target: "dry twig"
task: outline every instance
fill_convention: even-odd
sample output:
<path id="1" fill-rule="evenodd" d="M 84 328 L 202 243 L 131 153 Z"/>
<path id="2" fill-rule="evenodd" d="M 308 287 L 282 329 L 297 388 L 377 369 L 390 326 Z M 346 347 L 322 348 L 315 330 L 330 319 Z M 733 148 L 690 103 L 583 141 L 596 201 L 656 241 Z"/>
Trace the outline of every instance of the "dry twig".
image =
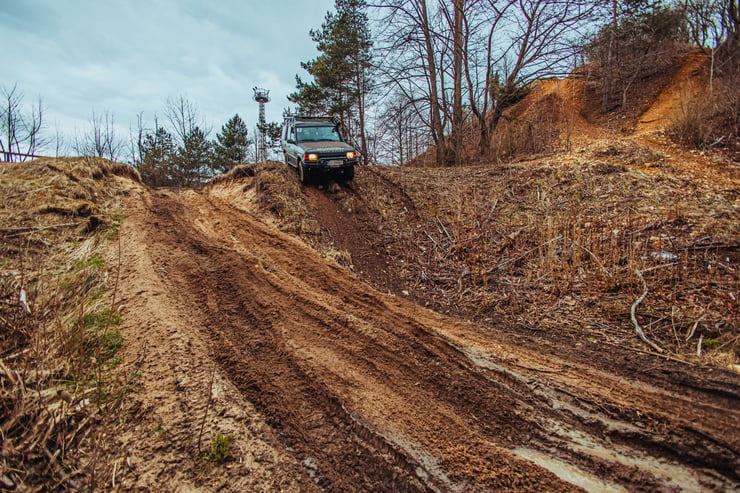
<path id="1" fill-rule="evenodd" d="M 702 314 L 696 321 L 693 325 L 689 332 L 687 334 L 685 340 L 687 342 L 692 338 L 700 322 L 705 316 L 705 314 Z"/>
<path id="2" fill-rule="evenodd" d="M 640 339 L 645 343 L 661 354 L 664 350 L 656 344 L 648 339 L 645 335 L 642 328 L 636 318 L 637 308 L 647 295 L 648 293 L 648 288 L 641 271 L 637 268 L 635 271 L 643 286 L 643 292 L 631 306 L 631 319 L 635 327 L 636 332 Z"/>
<path id="3" fill-rule="evenodd" d="M 201 452 L 201 446 L 202 436 L 207 414 L 210 408 L 213 398 L 213 386 L 215 378 L 216 370 L 216 365 L 214 364 L 211 375 L 209 386 L 209 391 L 207 405 L 205 409 L 198 436 L 198 454 L 202 453 Z"/>

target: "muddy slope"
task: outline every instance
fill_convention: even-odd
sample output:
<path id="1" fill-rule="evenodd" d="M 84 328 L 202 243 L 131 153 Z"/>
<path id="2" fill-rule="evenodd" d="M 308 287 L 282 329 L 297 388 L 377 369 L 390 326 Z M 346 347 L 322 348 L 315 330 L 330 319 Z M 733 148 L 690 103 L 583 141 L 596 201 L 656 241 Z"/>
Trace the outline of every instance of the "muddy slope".
<path id="1" fill-rule="evenodd" d="M 127 218 L 127 227 L 136 232 L 130 241 L 147 245 L 142 254 L 151 259 L 160 295 L 180 301 L 177 312 L 195 339 L 202 338 L 227 386 L 252 407 L 269 431 L 251 430 L 272 446 L 275 465 L 284 463 L 294 489 L 312 482 L 327 491 L 481 491 L 485 490 L 558 491 L 585 489 L 592 491 L 734 489 L 740 476 L 738 392 L 731 379 L 709 377 L 678 391 L 598 369 L 525 350 L 502 333 L 450 319 L 393 296 L 381 294 L 338 265 L 329 262 L 297 240 L 279 232 L 211 194 L 155 192 L 149 208 Z M 251 485 L 267 487 L 255 477 Z M 680 376 L 681 366 L 670 369 Z"/>

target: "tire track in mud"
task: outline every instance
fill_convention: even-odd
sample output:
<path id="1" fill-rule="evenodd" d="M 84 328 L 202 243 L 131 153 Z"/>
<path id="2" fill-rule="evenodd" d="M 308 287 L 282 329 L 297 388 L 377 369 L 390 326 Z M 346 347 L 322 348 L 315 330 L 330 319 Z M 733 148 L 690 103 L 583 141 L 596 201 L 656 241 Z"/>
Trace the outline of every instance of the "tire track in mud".
<path id="1" fill-rule="evenodd" d="M 180 230 L 176 256 L 179 260 L 176 283 L 196 299 L 207 300 L 192 307 L 207 329 L 213 342 L 215 358 L 240 391 L 263 412 L 266 420 L 280 435 L 284 446 L 298 455 L 308 475 L 314 478 L 321 489 L 336 491 L 371 490 L 380 485 L 385 489 L 400 491 L 425 491 L 430 489 L 415 477 L 416 465 L 378 435 L 373 433 L 347 412 L 337 398 L 316 382 L 310 370 L 305 371 L 287 349 L 274 324 L 280 313 L 264 296 L 276 296 L 260 278 L 262 268 L 259 256 L 241 255 L 208 241 L 183 218 L 183 210 L 164 200 L 158 200 L 154 205 L 162 229 Z"/>
<path id="2" fill-rule="evenodd" d="M 347 252 L 351 252 L 352 269 L 362 274 L 364 278 L 373 280 L 373 284 L 380 290 L 398 293 L 402 290 L 402 284 L 387 256 L 378 254 L 378 249 L 383 247 L 377 243 L 378 234 L 368 220 L 361 220 L 363 215 L 347 214 L 342 211 L 343 205 L 335 192 L 333 197 L 327 196 L 324 192 L 312 187 L 304 187 L 303 192 L 310 210 L 314 211 L 315 215 L 322 227 L 330 236 L 337 249 Z M 353 201 L 355 207 L 364 208 L 361 196 L 346 185 L 341 187 L 339 193 Z"/>
<path id="3" fill-rule="evenodd" d="M 173 258 L 172 289 L 184 292 L 193 302 L 189 312 L 207 327 L 215 358 L 235 385 L 257 408 L 322 489 L 337 491 L 367 490 L 454 491 L 508 489 L 540 491 L 577 489 L 575 485 L 617 490 L 622 483 L 631 489 L 672 487 L 667 469 L 640 467 L 640 462 L 656 457 L 680 462 L 682 447 L 675 435 L 663 436 L 663 449 L 647 440 L 651 434 L 621 421 L 629 412 L 585 411 L 582 405 L 591 395 L 575 387 L 552 389 L 550 379 L 535 371 L 511 371 L 493 351 L 479 352 L 464 340 L 468 328 L 396 298 L 380 295 L 337 266 L 329 265 L 306 247 L 216 200 L 192 193 L 188 197 L 165 195 L 155 196 L 152 210 L 158 226 L 152 233 L 154 256 Z M 737 454 L 720 439 L 725 449 L 702 457 L 692 457 L 688 475 L 709 487 L 727 486 L 737 479 Z M 717 456 L 729 461 L 724 478 L 700 472 L 700 467 L 716 467 Z M 578 468 L 585 481 L 558 479 L 565 467 Z M 608 451 L 611 442 L 618 442 L 621 458 L 596 453 L 597 449 Z M 664 416 L 654 416 L 657 425 L 670 426 Z M 689 435 L 687 442 L 704 444 L 699 437 Z M 614 421 L 613 431 L 605 429 L 606 421 Z M 575 396 L 567 403 L 565 391 Z"/>

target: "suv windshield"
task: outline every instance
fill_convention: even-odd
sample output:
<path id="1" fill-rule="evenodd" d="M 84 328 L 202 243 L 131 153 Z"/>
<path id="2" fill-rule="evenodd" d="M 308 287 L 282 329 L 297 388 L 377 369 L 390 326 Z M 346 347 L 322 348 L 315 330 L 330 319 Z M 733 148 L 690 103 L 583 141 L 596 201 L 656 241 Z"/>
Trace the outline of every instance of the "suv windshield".
<path id="1" fill-rule="evenodd" d="M 341 137 L 336 127 L 324 126 L 296 126 L 297 142 L 316 141 L 342 141 Z"/>

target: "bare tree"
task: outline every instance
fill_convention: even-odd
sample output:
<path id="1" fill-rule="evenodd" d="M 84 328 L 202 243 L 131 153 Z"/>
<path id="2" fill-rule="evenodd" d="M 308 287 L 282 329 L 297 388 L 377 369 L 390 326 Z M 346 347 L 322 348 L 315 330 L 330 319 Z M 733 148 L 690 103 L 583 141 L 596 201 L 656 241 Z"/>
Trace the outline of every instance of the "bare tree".
<path id="1" fill-rule="evenodd" d="M 165 107 L 165 117 L 169 121 L 173 134 L 180 145 L 184 143 L 196 128 L 200 128 L 208 136 L 213 129 L 200 119 L 196 106 L 184 96 L 181 95 L 176 98 L 168 98 Z"/>
<path id="2" fill-rule="evenodd" d="M 81 136 L 76 134 L 72 146 L 76 154 L 100 157 L 116 161 L 120 159 L 125 145 L 123 140 L 116 135 L 114 116 L 107 111 L 97 115 L 93 109 L 88 130 Z"/>
<path id="3" fill-rule="evenodd" d="M 733 62 L 738 63 L 738 24 L 740 20 L 738 16 L 738 0 L 728 0 L 723 3 L 711 0 L 684 0 L 684 6 L 690 39 L 704 51 L 710 59 L 710 92 L 711 94 L 715 72 L 733 71 Z M 718 61 L 718 51 L 720 56 Z"/>
<path id="4" fill-rule="evenodd" d="M 597 3 L 591 0 L 456 0 L 452 2 L 421 0 L 381 0 L 375 7 L 380 8 L 383 37 L 377 51 L 382 52 L 384 61 L 381 72 L 390 84 L 394 84 L 419 111 L 428 123 L 436 147 L 438 163 L 461 162 L 462 137 L 466 111 L 462 101 L 467 98 L 468 114 L 475 118 L 479 131 L 479 154 L 486 157 L 490 147 L 490 136 L 497 126 L 504 111 L 524 96 L 530 83 L 540 78 L 566 75 L 572 67 L 572 60 L 577 51 L 576 43 L 593 19 Z M 445 82 L 452 78 L 451 87 Z"/>
<path id="5" fill-rule="evenodd" d="M 650 3 L 638 4 L 614 1 L 612 4 L 611 23 L 602 27 L 586 46 L 584 51 L 589 60 L 589 72 L 604 81 L 604 89 L 602 95 L 602 111 L 607 111 L 615 107 L 620 107 L 626 111 L 630 102 L 629 93 L 636 81 L 667 70 L 679 55 L 686 50 L 686 18 L 685 9 L 676 6 L 666 7 Z M 615 96 L 621 93 L 621 100 L 616 103 Z"/>
<path id="6" fill-rule="evenodd" d="M 385 107 L 380 116 L 379 137 L 384 137 L 382 147 L 389 162 L 402 166 L 408 163 L 420 153 L 420 149 L 432 143 L 431 137 L 428 130 L 428 125 L 419 118 L 419 113 L 414 102 L 410 100 L 400 91 L 395 91 L 386 101 Z"/>
<path id="7" fill-rule="evenodd" d="M 55 130 L 54 147 L 55 151 L 54 156 L 59 157 L 64 155 L 67 147 L 65 140 L 64 134 L 58 122 L 55 122 Z"/>
<path id="8" fill-rule="evenodd" d="M 499 28 L 509 34 L 493 46 L 498 55 L 493 58 L 489 69 L 501 75 L 501 82 L 494 81 L 489 89 L 495 92 L 493 111 L 489 121 L 491 131 L 496 128 L 504 110 L 520 99 L 526 91 L 526 86 L 537 79 L 567 75 L 572 67 L 572 60 L 577 51 L 576 42 L 588 27 L 596 8 L 596 4 L 589 0 L 518 0 L 507 10 L 507 14 Z M 488 0 L 492 7 L 495 0 Z"/>
<path id="9" fill-rule="evenodd" d="M 171 126 L 176 146 L 176 162 L 183 186 L 191 186 L 199 184 L 211 168 L 212 153 L 211 144 L 207 139 L 212 130 L 211 126 L 207 125 L 199 116 L 196 106 L 182 95 L 177 98 L 168 98 L 165 109 L 165 115 Z"/>
<path id="10" fill-rule="evenodd" d="M 462 159 L 463 113 L 462 100 L 463 84 L 464 26 L 466 0 L 454 0 L 451 13 L 446 3 L 440 3 L 440 11 L 445 19 L 451 33 L 453 49 L 452 64 L 453 92 L 452 105 L 452 125 L 451 129 L 452 139 L 452 153 L 454 157 L 454 164 L 460 166 Z M 469 0 L 467 4 L 473 4 Z"/>
<path id="11" fill-rule="evenodd" d="M 0 118 L 2 122 L 2 129 L 0 133 L 0 149 L 6 161 L 25 161 L 28 157 L 32 157 L 44 144 L 41 135 L 43 120 L 43 106 L 40 98 L 35 106 L 31 107 L 27 113 L 23 114 L 23 94 L 18 90 L 17 83 L 10 89 L 2 88 L 3 106 L 0 110 Z"/>
<path id="12" fill-rule="evenodd" d="M 375 6 L 383 9 L 386 13 L 381 21 L 384 45 L 379 51 L 386 63 L 379 67 L 379 72 L 385 75 L 388 83 L 396 86 L 408 100 L 414 102 L 414 108 L 428 114 L 426 118 L 436 149 L 437 162 L 441 164 L 446 161 L 446 148 L 444 112 L 444 73 L 438 68 L 442 55 L 446 55 L 440 42 L 441 36 L 432 23 L 432 17 L 426 0 L 385 0 Z"/>

